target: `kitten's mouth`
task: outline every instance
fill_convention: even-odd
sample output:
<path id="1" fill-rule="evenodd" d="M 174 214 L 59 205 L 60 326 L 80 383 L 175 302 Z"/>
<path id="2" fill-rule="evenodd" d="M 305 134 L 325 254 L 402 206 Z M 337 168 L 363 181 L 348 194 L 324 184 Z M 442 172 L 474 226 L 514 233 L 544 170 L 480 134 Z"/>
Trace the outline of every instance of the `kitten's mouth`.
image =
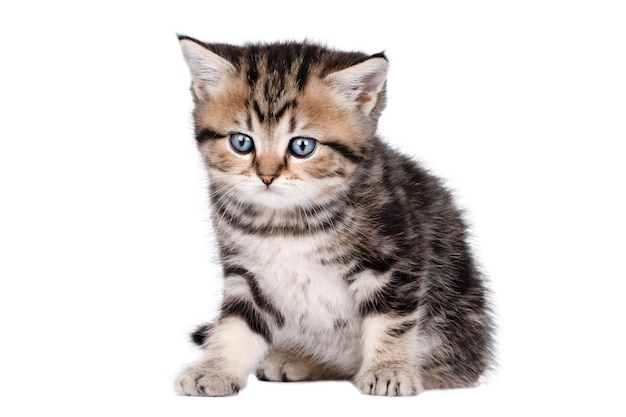
<path id="1" fill-rule="evenodd" d="M 267 193 L 278 194 L 278 193 L 275 186 L 269 185 L 262 185 L 260 188 L 260 192 L 263 193 Z"/>
<path id="2" fill-rule="evenodd" d="M 281 206 L 288 204 L 289 198 L 285 193 L 281 192 L 280 187 L 276 187 L 275 185 L 271 185 L 267 186 L 262 184 L 253 188 L 249 196 L 254 200 L 259 202 L 264 205 L 273 206 L 277 204 Z"/>

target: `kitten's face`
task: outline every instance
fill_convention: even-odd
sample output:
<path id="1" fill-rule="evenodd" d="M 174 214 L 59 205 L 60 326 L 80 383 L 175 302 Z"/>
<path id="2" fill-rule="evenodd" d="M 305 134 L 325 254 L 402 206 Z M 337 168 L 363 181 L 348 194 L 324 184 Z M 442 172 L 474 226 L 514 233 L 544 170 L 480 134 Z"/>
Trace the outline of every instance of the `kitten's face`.
<path id="1" fill-rule="evenodd" d="M 378 97 L 383 89 L 387 63 L 383 57 L 368 58 L 357 54 L 342 54 L 307 45 L 293 44 L 278 44 L 261 47 L 236 47 L 203 45 L 184 37 L 180 42 L 191 70 L 196 107 L 194 113 L 198 143 L 209 173 L 213 192 L 232 199 L 233 204 L 244 203 L 275 209 L 318 206 L 345 193 L 355 170 L 366 155 L 368 146 L 376 127 L 376 121 L 384 103 Z M 330 71 L 324 61 L 338 61 L 339 57 L 353 65 L 335 62 Z"/>
<path id="2" fill-rule="evenodd" d="M 215 189 L 225 190 L 239 200 L 273 208 L 284 208 L 319 204 L 345 191 L 347 180 L 353 172 L 357 162 L 347 159 L 331 145 L 339 142 L 347 147 L 352 143 L 359 143 L 360 138 L 353 133 L 357 131 L 348 113 L 336 107 L 328 88 L 319 82 L 311 83 L 311 87 L 293 97 L 281 100 L 282 116 L 270 121 L 261 119 L 257 113 L 246 105 L 251 91 L 240 78 L 231 82 L 232 87 L 216 97 L 213 105 L 205 106 L 198 114 L 198 127 L 219 133 L 218 138 L 204 141 L 199 147 L 207 164 Z"/>

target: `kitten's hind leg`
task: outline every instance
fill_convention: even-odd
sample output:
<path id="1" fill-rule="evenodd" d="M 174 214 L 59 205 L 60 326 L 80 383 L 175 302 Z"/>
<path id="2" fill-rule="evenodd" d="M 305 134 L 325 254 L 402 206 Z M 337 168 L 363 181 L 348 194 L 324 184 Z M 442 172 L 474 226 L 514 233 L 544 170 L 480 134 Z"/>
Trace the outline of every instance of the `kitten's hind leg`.
<path id="1" fill-rule="evenodd" d="M 256 372 L 257 378 L 262 381 L 287 382 L 306 381 L 324 379 L 329 379 L 333 376 L 322 366 L 292 350 L 281 348 L 272 348 L 265 360 L 261 363 Z"/>
<path id="2" fill-rule="evenodd" d="M 490 319 L 486 313 L 472 313 L 463 315 L 458 313 L 453 325 L 451 322 L 444 326 L 428 326 L 425 330 L 431 343 L 424 355 L 421 365 L 423 382 L 426 389 L 463 388 L 479 385 L 480 377 L 492 366 L 492 344 Z"/>

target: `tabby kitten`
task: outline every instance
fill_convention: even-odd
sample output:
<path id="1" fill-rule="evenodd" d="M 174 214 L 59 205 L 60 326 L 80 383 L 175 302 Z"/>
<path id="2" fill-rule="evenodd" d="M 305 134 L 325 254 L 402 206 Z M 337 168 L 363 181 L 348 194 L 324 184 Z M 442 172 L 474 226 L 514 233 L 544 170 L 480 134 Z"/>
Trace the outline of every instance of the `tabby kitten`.
<path id="1" fill-rule="evenodd" d="M 385 86 L 388 62 L 384 55 L 334 51 L 311 43 L 250 44 L 242 47 L 223 44 L 207 44 L 183 35 L 178 38 L 191 73 L 196 141 L 208 171 L 213 224 L 216 231 L 225 284 L 221 313 L 214 323 L 200 327 L 192 337 L 203 349 L 203 359 L 185 370 L 175 384 L 180 395 L 223 396 L 235 394 L 244 387 L 250 372 L 265 381 L 294 381 L 324 379 L 350 379 L 365 394 L 396 396 L 415 395 L 426 389 L 474 386 L 490 363 L 491 327 L 483 282 L 466 242 L 466 229 L 459 212 L 442 183 L 409 158 L 393 150 L 376 136 L 377 122 L 385 104 Z"/>

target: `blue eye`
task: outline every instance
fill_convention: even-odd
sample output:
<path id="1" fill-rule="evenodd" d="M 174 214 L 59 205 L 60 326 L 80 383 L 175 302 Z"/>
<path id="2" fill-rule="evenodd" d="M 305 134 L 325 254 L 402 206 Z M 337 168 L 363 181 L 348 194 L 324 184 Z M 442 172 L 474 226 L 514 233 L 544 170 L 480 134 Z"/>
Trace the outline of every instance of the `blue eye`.
<path id="1" fill-rule="evenodd" d="M 230 135 L 230 143 L 233 149 L 238 152 L 244 154 L 251 152 L 254 148 L 254 144 L 253 139 L 248 136 L 244 134 L 240 133 L 235 133 Z"/>
<path id="2" fill-rule="evenodd" d="M 310 138 L 304 137 L 296 137 L 291 140 L 289 144 L 289 149 L 294 156 L 302 158 L 307 157 L 312 154 L 315 149 L 316 145 L 316 140 Z"/>

